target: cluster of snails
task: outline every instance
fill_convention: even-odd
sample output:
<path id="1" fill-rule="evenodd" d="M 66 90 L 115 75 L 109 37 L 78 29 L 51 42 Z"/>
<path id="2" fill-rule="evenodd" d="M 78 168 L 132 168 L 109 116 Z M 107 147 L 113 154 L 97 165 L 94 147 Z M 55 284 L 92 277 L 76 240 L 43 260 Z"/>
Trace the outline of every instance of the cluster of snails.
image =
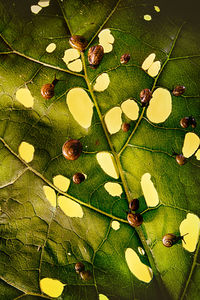
<path id="1" fill-rule="evenodd" d="M 135 199 L 132 199 L 129 204 L 129 210 L 127 215 L 127 219 L 129 223 L 132 227 L 136 227 L 140 226 L 143 222 L 143 218 L 141 214 L 139 213 L 135 213 L 135 211 L 139 209 L 139 201 L 136 197 Z"/>
<path id="2" fill-rule="evenodd" d="M 75 264 L 75 270 L 77 274 L 79 274 L 82 280 L 87 281 L 92 279 L 92 275 L 90 271 L 88 270 L 85 271 L 85 265 L 81 262 L 79 262 Z"/>

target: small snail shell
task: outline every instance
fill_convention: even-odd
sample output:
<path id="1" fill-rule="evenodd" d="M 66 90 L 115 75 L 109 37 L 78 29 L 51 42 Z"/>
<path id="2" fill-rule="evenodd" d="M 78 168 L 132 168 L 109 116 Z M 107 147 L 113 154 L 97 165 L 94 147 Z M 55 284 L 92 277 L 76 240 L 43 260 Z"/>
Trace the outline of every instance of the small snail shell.
<path id="1" fill-rule="evenodd" d="M 85 180 L 85 178 L 84 174 L 80 173 L 75 173 L 73 176 L 73 181 L 75 184 L 79 184 Z"/>
<path id="2" fill-rule="evenodd" d="M 137 213 L 133 214 L 134 213 L 129 213 L 128 212 L 127 219 L 129 223 L 132 227 L 136 227 L 140 226 L 143 222 L 143 218 L 141 214 Z"/>
<path id="3" fill-rule="evenodd" d="M 73 139 L 72 139 L 65 142 L 62 148 L 62 152 L 64 157 L 69 160 L 74 160 L 78 159 L 82 152 L 82 145 L 79 140 Z"/>
<path id="4" fill-rule="evenodd" d="M 72 36 L 71 36 L 69 40 L 69 44 L 70 44 L 72 48 L 76 49 L 82 52 L 83 51 L 84 51 L 87 46 L 88 42 L 87 41 L 83 36 L 78 35 L 74 35 Z"/>
<path id="5" fill-rule="evenodd" d="M 180 120 L 180 124 L 182 128 L 187 128 L 190 124 L 190 118 L 189 117 L 185 117 Z"/>
<path id="6" fill-rule="evenodd" d="M 104 50 L 102 46 L 100 45 L 95 45 L 97 46 L 93 46 L 89 49 L 88 54 L 88 61 L 90 65 L 90 67 L 95 68 L 93 69 L 97 68 L 97 67 L 100 63 L 102 59 L 104 54 Z"/>
<path id="7" fill-rule="evenodd" d="M 91 272 L 88 270 L 89 271 L 84 271 L 80 272 L 80 274 L 81 278 L 85 281 L 91 280 L 92 278 Z"/>
<path id="8" fill-rule="evenodd" d="M 186 162 L 186 158 L 182 155 L 184 154 L 177 154 L 176 157 L 176 162 L 180 165 L 184 165 Z"/>
<path id="9" fill-rule="evenodd" d="M 162 242 L 165 247 L 171 247 L 176 243 L 177 243 L 178 240 L 182 238 L 181 237 L 177 237 L 176 235 L 170 233 L 166 234 L 164 237 L 163 235 Z"/>
<path id="10" fill-rule="evenodd" d="M 124 54 L 123 54 L 120 59 L 120 63 L 123 64 L 125 64 L 129 62 L 130 58 L 130 54 L 126 54 L 128 53 Z"/>
<path id="11" fill-rule="evenodd" d="M 189 117 L 191 126 L 193 127 L 191 128 L 196 128 L 197 123 L 194 117 L 190 116 L 192 117 Z"/>
<path id="12" fill-rule="evenodd" d="M 128 132 L 130 128 L 130 124 L 128 123 L 123 123 L 122 126 L 122 131 L 127 132 Z"/>
<path id="13" fill-rule="evenodd" d="M 54 95 L 54 87 L 55 87 L 52 83 L 48 83 L 48 84 L 43 85 L 41 89 L 41 94 L 43 98 L 47 99 L 51 99 Z"/>
<path id="14" fill-rule="evenodd" d="M 147 106 L 152 97 L 152 91 L 151 93 L 150 89 L 143 89 L 140 93 L 140 97 L 142 105 L 143 106 Z"/>
<path id="15" fill-rule="evenodd" d="M 75 264 L 75 270 L 77 274 L 78 272 L 78 274 L 83 271 L 85 270 L 85 265 L 81 262 L 79 262 Z"/>
<path id="16" fill-rule="evenodd" d="M 133 211 L 134 211 L 138 210 L 139 206 L 139 200 L 136 198 L 132 200 L 131 201 L 129 204 L 129 209 Z"/>
<path id="17" fill-rule="evenodd" d="M 172 92 L 174 96 L 179 96 L 183 94 L 184 94 L 185 90 L 185 86 L 176 86 L 173 91 L 174 92 Z"/>

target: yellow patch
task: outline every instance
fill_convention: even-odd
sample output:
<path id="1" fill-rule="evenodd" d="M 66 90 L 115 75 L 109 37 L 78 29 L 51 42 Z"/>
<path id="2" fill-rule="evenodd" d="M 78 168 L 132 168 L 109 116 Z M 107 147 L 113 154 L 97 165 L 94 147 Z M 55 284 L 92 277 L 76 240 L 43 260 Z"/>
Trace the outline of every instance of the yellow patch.
<path id="1" fill-rule="evenodd" d="M 127 264 L 129 268 L 133 275 L 137 277 L 140 280 L 144 282 L 148 283 L 152 280 L 153 276 L 153 272 L 152 272 L 151 268 L 141 262 L 137 254 L 133 249 L 129 248 L 127 248 L 125 252 L 125 256 Z"/>
<path id="2" fill-rule="evenodd" d="M 99 294 L 99 300 L 108 300 L 110 299 L 106 296 L 102 294 Z"/>
<path id="3" fill-rule="evenodd" d="M 56 194 L 54 189 L 49 186 L 43 186 L 43 190 L 46 197 L 50 204 L 55 208 L 56 208 Z"/>
<path id="4" fill-rule="evenodd" d="M 104 53 L 108 53 L 112 51 L 113 47 L 114 39 L 113 35 L 111 33 L 110 29 L 105 29 L 101 31 L 98 36 L 99 38 L 99 43 L 104 49 Z"/>
<path id="5" fill-rule="evenodd" d="M 70 183 L 70 179 L 61 175 L 58 175 L 54 177 L 53 180 L 54 185 L 62 191 L 65 192 L 68 190 Z"/>
<path id="6" fill-rule="evenodd" d="M 131 120 L 137 120 L 139 113 L 139 109 L 138 104 L 133 100 L 129 99 L 125 101 L 124 101 L 121 106 L 121 108 L 124 114 Z"/>
<path id="7" fill-rule="evenodd" d="M 22 142 L 19 147 L 18 150 L 19 154 L 22 159 L 28 163 L 32 161 L 34 156 L 34 150 L 35 152 L 34 146 L 26 142 Z"/>
<path id="8" fill-rule="evenodd" d="M 58 297 L 62 294 L 63 290 L 65 285 L 61 282 L 58 280 L 50 278 L 44 278 L 40 280 L 40 288 L 42 292 L 51 297 L 57 298 Z"/>
<path id="9" fill-rule="evenodd" d="M 64 196 L 58 196 L 58 204 L 61 209 L 64 213 L 66 215 L 70 217 L 75 217 L 82 218 L 83 216 L 83 211 L 81 205 L 72 200 L 71 199 Z"/>
<path id="10" fill-rule="evenodd" d="M 35 14 L 38 14 L 41 10 L 43 8 L 38 5 L 32 5 L 31 8 L 31 12 Z"/>
<path id="11" fill-rule="evenodd" d="M 157 76 L 160 70 L 161 66 L 161 65 L 160 61 L 155 61 L 157 62 L 153 62 L 153 64 L 149 67 L 148 72 L 148 74 L 152 77 L 153 77 Z"/>
<path id="12" fill-rule="evenodd" d="M 200 160 L 200 149 L 198 149 L 195 155 L 197 160 Z"/>
<path id="13" fill-rule="evenodd" d="M 185 235 L 184 237 L 184 241 L 182 241 L 182 245 L 186 250 L 190 252 L 194 252 L 196 248 L 199 238 L 200 226 L 200 222 L 199 218 L 195 214 L 189 213 L 188 213 L 186 217 L 187 218 L 183 220 L 180 225 L 180 232 L 181 236 Z"/>
<path id="14" fill-rule="evenodd" d="M 65 50 L 64 57 L 62 58 L 63 60 L 66 64 L 68 68 L 72 71 L 77 72 L 81 72 L 83 68 L 82 63 L 83 62 L 79 59 L 80 55 L 80 52 L 76 49 L 70 49 L 72 48 Z"/>
<path id="15" fill-rule="evenodd" d="M 141 185 L 142 189 L 145 199 L 147 206 L 152 207 L 154 207 L 158 205 L 159 201 L 158 193 L 157 192 L 152 181 L 151 180 L 151 175 L 148 173 L 146 173 L 142 176 L 141 181 Z"/>
<path id="16" fill-rule="evenodd" d="M 200 144 L 200 140 L 198 136 L 195 133 L 189 132 L 187 133 L 186 133 L 182 150 L 183 155 L 187 158 L 188 158 L 194 154 L 194 153 L 198 148 Z"/>
<path id="17" fill-rule="evenodd" d="M 121 129 L 122 121 L 121 117 L 122 113 L 121 108 L 119 107 L 114 107 L 108 111 L 105 116 L 105 123 L 110 134 L 113 134 L 117 132 Z"/>
<path id="18" fill-rule="evenodd" d="M 119 178 L 118 170 L 117 170 L 115 161 L 113 155 L 111 153 L 104 151 L 97 153 L 96 157 L 98 162 L 100 166 L 103 170 L 105 173 L 114 178 L 117 179 Z"/>
<path id="19" fill-rule="evenodd" d="M 56 49 L 56 44 L 54 43 L 50 43 L 46 48 L 46 52 L 51 53 Z"/>
<path id="20" fill-rule="evenodd" d="M 103 73 L 97 77 L 96 82 L 93 87 L 95 91 L 101 92 L 107 89 L 110 83 L 110 81 L 109 77 L 107 73 Z"/>
<path id="21" fill-rule="evenodd" d="M 49 6 L 49 2 L 51 1 L 47 1 L 43 0 L 42 2 L 42 0 L 38 2 L 38 5 L 42 6 L 40 7 L 45 7 Z"/>
<path id="22" fill-rule="evenodd" d="M 81 126 L 86 129 L 90 127 L 91 125 L 93 113 L 93 103 L 88 95 L 86 91 L 81 88 L 74 88 L 69 91 L 67 95 L 66 102 L 71 113 L 73 117 L 79 124 Z"/>
<path id="23" fill-rule="evenodd" d="M 142 247 L 138 247 L 138 251 L 140 255 L 145 255 L 145 252 L 143 248 Z"/>
<path id="24" fill-rule="evenodd" d="M 117 221 L 112 221 L 111 226 L 113 229 L 117 231 L 117 229 L 118 231 L 120 227 L 120 223 Z"/>
<path id="25" fill-rule="evenodd" d="M 144 14 L 144 20 L 147 21 L 151 21 L 152 19 L 151 15 L 146 14 L 145 16 Z"/>
<path id="26" fill-rule="evenodd" d="M 160 8 L 158 6 L 154 6 L 154 8 L 156 12 L 160 12 Z"/>
<path id="27" fill-rule="evenodd" d="M 104 184 L 104 187 L 109 194 L 114 197 L 116 196 L 120 197 L 123 191 L 121 185 L 118 183 L 112 182 L 108 182 Z"/>
<path id="28" fill-rule="evenodd" d="M 156 54 L 155 53 L 151 53 L 144 61 L 142 65 L 142 69 L 146 71 L 146 70 L 150 69 L 149 68 L 153 63 L 156 56 Z"/>
<path id="29" fill-rule="evenodd" d="M 28 108 L 32 108 L 34 103 L 34 99 L 31 94 L 28 88 L 20 88 L 16 93 L 16 99 L 22 104 L 26 107 Z"/>

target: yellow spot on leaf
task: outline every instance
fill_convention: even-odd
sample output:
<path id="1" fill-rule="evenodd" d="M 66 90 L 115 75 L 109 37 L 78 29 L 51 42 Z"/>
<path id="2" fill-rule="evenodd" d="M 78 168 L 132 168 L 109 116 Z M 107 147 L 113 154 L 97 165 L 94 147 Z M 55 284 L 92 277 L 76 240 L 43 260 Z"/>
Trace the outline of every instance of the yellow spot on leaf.
<path id="1" fill-rule="evenodd" d="M 64 288 L 64 284 L 58 280 L 50 278 L 44 278 L 40 280 L 40 285 L 41 291 L 51 297 L 57 298 L 58 297 L 62 294 Z"/>
<path id="2" fill-rule="evenodd" d="M 156 12 L 160 12 L 160 8 L 158 6 L 154 6 L 154 8 Z"/>
<path id="3" fill-rule="evenodd" d="M 117 196 L 119 196 L 120 197 L 123 191 L 121 185 L 118 183 L 112 182 L 108 182 L 104 184 L 104 187 L 109 194 L 114 197 Z"/>
<path id="4" fill-rule="evenodd" d="M 49 6 L 49 2 L 51 1 L 44 1 L 46 0 L 42 1 L 42 0 L 38 2 L 38 5 L 42 6 L 40 7 L 45 7 Z"/>
<path id="5" fill-rule="evenodd" d="M 117 132 L 121 129 L 122 121 L 121 116 L 122 112 L 120 107 L 114 107 L 107 112 L 105 116 L 105 122 L 108 130 L 110 134 L 113 134 Z"/>
<path id="6" fill-rule="evenodd" d="M 52 206 L 56 208 L 56 194 L 54 189 L 49 186 L 43 186 L 43 190 L 46 197 L 49 202 Z"/>
<path id="7" fill-rule="evenodd" d="M 120 227 L 120 223 L 117 221 L 112 221 L 111 226 L 114 230 L 118 230 Z"/>
<path id="8" fill-rule="evenodd" d="M 108 88 L 110 81 L 109 77 L 107 73 L 103 73 L 97 77 L 96 82 L 93 88 L 94 88 L 95 91 L 101 92 Z"/>
<path id="9" fill-rule="evenodd" d="M 145 252 L 143 248 L 142 247 L 138 247 L 138 251 L 140 255 L 145 255 Z"/>
<path id="10" fill-rule="evenodd" d="M 154 92 L 150 101 L 150 103 L 147 109 L 147 117 L 151 122 L 156 123 L 161 123 L 165 121 L 169 116 L 171 114 L 172 108 L 172 100 L 171 95 L 169 91 L 163 88 L 157 88 Z"/>
<path id="11" fill-rule="evenodd" d="M 200 160 L 200 149 L 198 150 L 197 151 L 195 155 L 197 160 Z"/>
<path id="12" fill-rule="evenodd" d="M 34 146 L 26 142 L 22 142 L 19 147 L 18 150 L 19 154 L 22 159 L 28 163 L 32 161 L 34 156 L 34 150 L 35 152 Z"/>
<path id="13" fill-rule="evenodd" d="M 54 185 L 62 191 L 65 192 L 68 190 L 70 183 L 70 179 L 68 179 L 68 178 L 61 175 L 58 175 L 54 177 L 53 180 Z"/>
<path id="14" fill-rule="evenodd" d="M 31 8 L 31 12 L 35 14 L 38 14 L 41 10 L 43 8 L 38 5 L 32 5 Z"/>
<path id="15" fill-rule="evenodd" d="M 145 200 L 146 200 L 147 206 L 152 207 L 157 206 L 159 202 L 159 199 L 158 194 L 156 190 L 152 181 L 151 180 L 151 175 L 148 173 L 146 173 L 142 176 L 141 181 L 141 185 Z"/>
<path id="16" fill-rule="evenodd" d="M 153 274 L 151 268 L 141 262 L 137 254 L 133 249 L 129 248 L 127 248 L 125 252 L 125 255 L 126 261 L 130 270 L 133 274 L 135 276 L 140 280 L 144 282 L 148 283 L 152 280 L 153 276 Z"/>
<path id="17" fill-rule="evenodd" d="M 46 47 L 46 51 L 49 53 L 52 53 L 56 48 L 56 44 L 55 43 L 51 43 Z"/>
<path id="18" fill-rule="evenodd" d="M 186 133 L 182 150 L 183 155 L 187 158 L 188 158 L 194 154 L 194 153 L 198 148 L 200 144 L 200 140 L 198 136 L 195 133 L 189 132 L 190 133 Z"/>
<path id="19" fill-rule="evenodd" d="M 104 49 L 104 53 L 108 53 L 112 51 L 113 47 L 114 39 L 113 35 L 111 33 L 110 29 L 105 29 L 101 31 L 98 36 L 99 38 L 99 43 Z"/>
<path id="20" fill-rule="evenodd" d="M 84 128 L 88 129 L 91 125 L 93 113 L 93 103 L 88 95 L 86 91 L 85 91 L 81 88 L 74 88 L 69 91 L 67 95 L 66 102 L 71 113 L 74 119 Z"/>
<path id="21" fill-rule="evenodd" d="M 124 101 L 121 106 L 122 110 L 129 119 L 133 120 L 137 120 L 139 113 L 139 109 L 138 105 L 134 100 L 128 99 L 129 100 Z"/>
<path id="22" fill-rule="evenodd" d="M 77 72 L 81 72 L 83 68 L 82 63 L 83 62 L 79 59 L 80 55 L 80 52 L 76 49 L 67 49 L 66 51 L 65 49 L 64 57 L 62 58 L 63 60 L 66 64 L 68 68 L 72 71 Z"/>
<path id="23" fill-rule="evenodd" d="M 151 15 L 146 14 L 145 16 L 144 14 L 144 20 L 149 21 L 153 20 L 152 19 Z"/>
<path id="24" fill-rule="evenodd" d="M 157 62 L 153 62 L 153 64 L 149 67 L 148 72 L 149 75 L 153 77 L 157 76 L 160 70 L 161 66 L 161 65 L 160 61 L 155 61 Z"/>
<path id="25" fill-rule="evenodd" d="M 200 227 L 200 222 L 199 218 L 195 214 L 189 213 L 188 213 L 186 217 L 187 218 L 183 220 L 180 225 L 180 232 L 181 236 L 185 235 L 185 236 L 184 237 L 184 241 L 182 241 L 182 246 L 187 250 L 190 252 L 194 252 L 196 248 L 197 243 L 198 243 Z M 184 234 L 188 234 L 186 235 Z M 185 240 L 185 244 L 184 242 Z"/>
<path id="26" fill-rule="evenodd" d="M 74 61 L 69 63 L 67 66 L 71 71 L 77 72 L 81 72 L 83 68 L 82 63 L 83 62 L 79 59 L 78 59 Z"/>
<path id="27" fill-rule="evenodd" d="M 28 88 L 20 88 L 16 93 L 16 99 L 22 104 L 26 107 L 28 108 L 32 108 L 34 103 L 34 99 L 31 94 Z"/>
<path id="28" fill-rule="evenodd" d="M 112 154 L 108 152 L 103 151 L 98 153 L 97 153 L 96 157 L 98 162 L 100 166 L 106 174 L 107 174 L 112 177 L 116 179 L 118 179 L 119 175 L 117 170 L 116 165 L 114 158 Z"/>
<path id="29" fill-rule="evenodd" d="M 110 299 L 106 296 L 102 294 L 99 294 L 99 300 L 108 300 Z"/>
<path id="30" fill-rule="evenodd" d="M 142 65 L 142 69 L 146 70 L 145 71 L 152 65 L 154 60 L 156 56 L 155 53 L 151 53 L 144 61 Z"/>
<path id="31" fill-rule="evenodd" d="M 58 204 L 61 209 L 64 213 L 66 215 L 70 217 L 77 217 L 82 218 L 83 216 L 83 211 L 81 205 L 72 200 L 71 199 L 64 196 L 59 196 L 58 199 Z"/>

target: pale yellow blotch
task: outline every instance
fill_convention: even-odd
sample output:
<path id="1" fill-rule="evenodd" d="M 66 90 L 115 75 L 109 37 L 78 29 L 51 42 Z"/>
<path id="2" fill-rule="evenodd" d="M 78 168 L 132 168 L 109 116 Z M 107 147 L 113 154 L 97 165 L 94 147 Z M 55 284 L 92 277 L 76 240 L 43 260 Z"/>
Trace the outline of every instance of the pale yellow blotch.
<path id="1" fill-rule="evenodd" d="M 83 68 L 82 61 L 79 59 L 76 60 L 72 62 L 68 63 L 67 67 L 72 71 L 77 72 L 81 72 Z"/>
<path id="2" fill-rule="evenodd" d="M 138 251 L 140 255 L 145 255 L 145 252 L 143 248 L 142 247 L 138 247 Z"/>
<path id="3" fill-rule="evenodd" d="M 120 226 L 120 223 L 117 221 L 112 221 L 111 226 L 114 230 L 119 230 Z"/>
<path id="4" fill-rule="evenodd" d="M 103 294 L 99 294 L 99 300 L 109 300 L 109 298 Z"/>
<path id="5" fill-rule="evenodd" d="M 111 153 L 104 151 L 97 153 L 96 157 L 98 162 L 100 166 L 103 170 L 105 173 L 114 178 L 117 179 L 119 178 L 119 175 L 113 155 Z"/>
<path id="6" fill-rule="evenodd" d="M 19 154 L 22 159 L 28 163 L 32 161 L 34 156 L 34 150 L 35 152 L 34 146 L 26 142 L 22 142 L 19 147 L 18 150 Z"/>
<path id="7" fill-rule="evenodd" d="M 141 179 L 141 185 L 145 200 L 146 200 L 147 206 L 152 207 L 157 206 L 159 202 L 159 199 L 158 194 L 156 190 L 152 181 L 151 180 L 151 175 L 148 173 L 144 173 Z"/>
<path id="8" fill-rule="evenodd" d="M 45 7 L 49 6 L 49 2 L 51 1 L 39 1 L 38 4 L 39 5 L 42 7 Z"/>
<path id="9" fill-rule="evenodd" d="M 144 61 L 142 65 L 142 69 L 146 71 L 148 68 L 149 70 L 149 68 L 153 63 L 156 56 L 156 54 L 155 53 L 151 53 Z"/>
<path id="10" fill-rule="evenodd" d="M 110 134 L 113 134 L 117 132 L 121 129 L 122 121 L 121 114 L 122 116 L 122 111 L 120 107 L 114 107 L 108 111 L 105 116 L 105 122 L 108 130 Z"/>
<path id="11" fill-rule="evenodd" d="M 147 117 L 151 122 L 156 123 L 161 123 L 165 121 L 168 118 L 172 111 L 172 100 L 171 95 L 169 91 L 163 88 L 157 88 L 154 92 L 150 101 L 150 103 L 147 109 Z"/>
<path id="12" fill-rule="evenodd" d="M 38 5 L 32 5 L 31 8 L 31 12 L 35 14 L 38 14 L 42 9 L 43 8 Z"/>
<path id="13" fill-rule="evenodd" d="M 114 39 L 113 35 L 111 33 L 110 29 L 105 29 L 101 31 L 98 36 L 99 38 L 99 43 L 104 49 L 104 53 L 108 53 L 112 51 L 113 47 Z"/>
<path id="14" fill-rule="evenodd" d="M 93 88 L 94 88 L 95 91 L 101 92 L 107 89 L 109 85 L 110 81 L 109 77 L 107 73 L 103 73 L 97 77 L 96 82 Z"/>
<path id="15" fill-rule="evenodd" d="M 160 70 L 161 66 L 161 65 L 160 61 L 157 61 L 155 62 L 150 66 L 148 70 L 148 74 L 152 77 L 153 77 L 157 76 Z"/>
<path id="16" fill-rule="evenodd" d="M 197 160 L 200 160 L 200 148 L 196 153 L 195 155 Z"/>
<path id="17" fill-rule="evenodd" d="M 152 19 L 151 15 L 146 14 L 145 16 L 144 14 L 144 20 L 149 21 L 153 20 Z"/>
<path id="18" fill-rule="evenodd" d="M 66 215 L 70 217 L 75 217 L 82 218 L 83 216 L 83 211 L 81 205 L 77 203 L 69 198 L 68 198 L 64 196 L 59 196 L 58 199 L 58 204 L 61 209 L 64 213 Z"/>
<path id="19" fill-rule="evenodd" d="M 62 191 L 65 192 L 68 190 L 70 183 L 70 179 L 61 175 L 58 175 L 54 177 L 53 180 L 54 185 Z"/>
<path id="20" fill-rule="evenodd" d="M 180 225 L 180 232 L 181 236 L 185 235 L 184 237 L 184 241 L 182 241 L 182 246 L 187 250 L 190 252 L 194 252 L 196 248 L 197 243 L 198 243 L 200 227 L 200 222 L 199 217 L 194 214 L 190 213 L 188 213 L 186 217 L 187 218 L 183 220 Z M 185 244 L 184 242 L 185 240 Z"/>
<path id="21" fill-rule="evenodd" d="M 63 290 L 65 285 L 61 282 L 58 280 L 50 278 L 44 278 L 40 280 L 40 288 L 42 292 L 51 297 L 57 298 L 58 297 L 62 294 Z"/>
<path id="22" fill-rule="evenodd" d="M 129 119 L 133 120 L 137 120 L 139 113 L 139 109 L 138 105 L 134 100 L 129 99 L 125 101 L 124 101 L 121 106 L 121 108 L 123 112 Z"/>
<path id="23" fill-rule="evenodd" d="M 28 108 L 32 108 L 34 103 L 34 99 L 31 94 L 28 88 L 21 88 L 17 90 L 16 95 L 16 99 L 22 104 L 26 107 Z"/>
<path id="24" fill-rule="evenodd" d="M 190 133 L 186 133 L 182 150 L 183 155 L 187 158 L 188 158 L 194 154 L 194 153 L 198 148 L 200 144 L 200 140 L 198 136 L 195 133 L 189 132 Z"/>
<path id="25" fill-rule="evenodd" d="M 158 6 L 154 6 L 154 8 L 156 12 L 160 12 L 160 8 Z"/>
<path id="26" fill-rule="evenodd" d="M 119 196 L 120 197 L 123 191 L 121 185 L 118 183 L 112 182 L 108 182 L 104 184 L 104 187 L 109 194 L 114 197 L 117 196 Z"/>
<path id="27" fill-rule="evenodd" d="M 62 57 L 63 60 L 66 64 L 66 66 L 69 62 L 79 58 L 80 56 L 80 52 L 76 49 L 70 49 L 72 48 L 65 50 L 64 55 L 63 59 Z"/>
<path id="28" fill-rule="evenodd" d="M 50 43 L 46 48 L 46 52 L 51 53 L 56 49 L 56 44 L 54 43 Z"/>
<path id="29" fill-rule="evenodd" d="M 86 91 L 81 88 L 74 88 L 69 91 L 67 95 L 66 102 L 71 113 L 74 119 L 84 128 L 88 129 L 91 125 L 93 113 L 93 103 L 88 95 Z"/>
<path id="30" fill-rule="evenodd" d="M 130 270 L 133 274 L 135 276 L 140 280 L 144 282 L 148 283 L 152 280 L 153 276 L 153 274 L 151 268 L 141 262 L 140 259 L 137 254 L 133 249 L 129 248 L 127 248 L 125 252 L 125 255 L 126 261 Z"/>
<path id="31" fill-rule="evenodd" d="M 54 189 L 49 186 L 43 186 L 43 190 L 46 197 L 49 202 L 52 206 L 56 208 L 56 194 Z"/>

